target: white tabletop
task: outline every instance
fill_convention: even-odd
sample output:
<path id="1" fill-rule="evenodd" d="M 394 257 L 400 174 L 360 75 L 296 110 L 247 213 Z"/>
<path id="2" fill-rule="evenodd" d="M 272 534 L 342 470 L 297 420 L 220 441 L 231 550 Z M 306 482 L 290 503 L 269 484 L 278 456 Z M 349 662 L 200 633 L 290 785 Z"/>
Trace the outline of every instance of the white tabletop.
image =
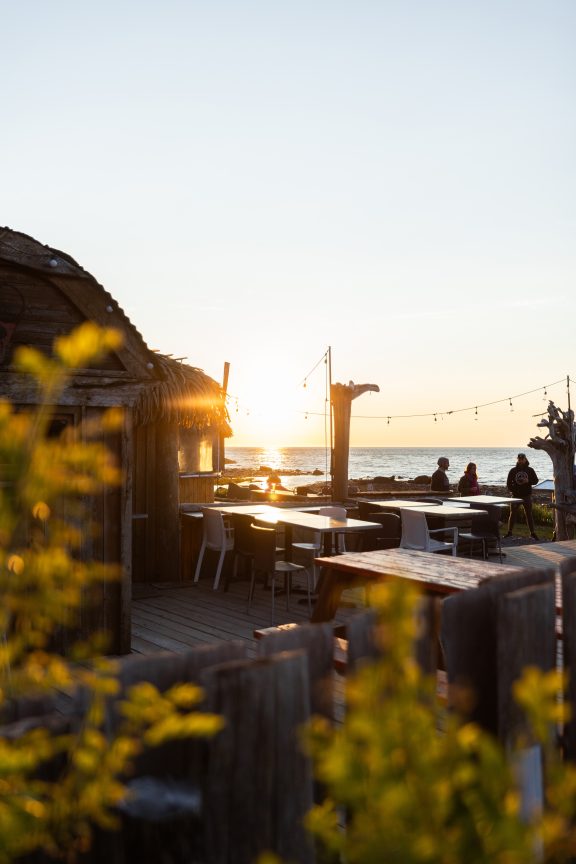
<path id="1" fill-rule="evenodd" d="M 272 524 L 276 523 L 309 529 L 319 533 L 352 531 L 382 528 L 381 524 L 367 521 L 349 518 L 343 519 L 290 509 L 291 510 L 273 509 L 272 512 L 268 512 L 257 515 L 257 521 Z"/>
<path id="2" fill-rule="evenodd" d="M 415 511 L 424 513 L 430 516 L 445 518 L 450 518 L 469 519 L 473 516 L 480 515 L 486 516 L 486 510 L 474 509 L 471 507 L 462 507 L 446 505 L 438 506 L 430 505 L 420 505 L 422 506 L 410 508 L 410 512 Z"/>
<path id="3" fill-rule="evenodd" d="M 507 505 L 511 503 L 521 503 L 522 499 L 516 498 L 498 496 L 484 495 L 478 495 L 474 496 L 463 496 L 456 500 L 468 503 L 482 505 Z"/>
<path id="4" fill-rule="evenodd" d="M 434 506 L 438 507 L 442 505 L 431 501 L 427 502 L 414 500 L 402 499 L 376 499 L 369 502 L 380 509 L 394 509 L 396 510 L 408 507 L 410 508 L 426 506 Z"/>

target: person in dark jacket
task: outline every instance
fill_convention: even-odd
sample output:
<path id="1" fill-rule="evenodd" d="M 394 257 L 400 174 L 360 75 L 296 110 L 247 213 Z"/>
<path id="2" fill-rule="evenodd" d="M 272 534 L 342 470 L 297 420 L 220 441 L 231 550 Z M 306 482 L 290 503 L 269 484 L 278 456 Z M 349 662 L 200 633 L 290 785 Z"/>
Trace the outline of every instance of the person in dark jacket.
<path id="1" fill-rule="evenodd" d="M 450 484 L 446 472 L 449 467 L 449 459 L 446 457 L 440 457 L 437 462 L 438 468 L 433 474 L 431 480 L 431 491 L 434 492 L 446 493 L 450 491 Z"/>
<path id="2" fill-rule="evenodd" d="M 519 452 L 516 466 L 510 470 L 507 480 L 507 487 L 513 497 L 522 499 L 522 503 L 511 504 L 508 526 L 508 532 L 505 536 L 510 538 L 517 516 L 519 507 L 523 505 L 531 538 L 535 540 L 540 539 L 536 536 L 532 510 L 532 486 L 538 483 L 538 478 L 534 470 L 530 465 L 525 454 Z"/>
<path id="3" fill-rule="evenodd" d="M 458 485 L 458 491 L 465 496 L 470 496 L 479 495 L 480 491 L 477 474 L 477 468 L 476 464 L 471 462 L 467 466 L 463 475 L 460 479 Z"/>

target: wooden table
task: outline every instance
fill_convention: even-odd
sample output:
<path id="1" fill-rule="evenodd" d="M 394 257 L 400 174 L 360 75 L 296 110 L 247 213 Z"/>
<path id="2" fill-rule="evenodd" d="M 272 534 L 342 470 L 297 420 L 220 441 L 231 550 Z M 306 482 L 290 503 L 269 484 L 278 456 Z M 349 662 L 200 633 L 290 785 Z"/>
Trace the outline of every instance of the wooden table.
<path id="1" fill-rule="evenodd" d="M 344 553 L 333 557 L 317 557 L 315 562 L 323 568 L 318 586 L 318 598 L 311 619 L 312 623 L 332 620 L 338 607 L 342 591 L 351 587 L 393 578 L 405 579 L 417 584 L 426 592 L 441 596 L 478 587 L 485 580 L 498 576 L 525 572 L 525 568 L 398 548 L 396 549 Z"/>

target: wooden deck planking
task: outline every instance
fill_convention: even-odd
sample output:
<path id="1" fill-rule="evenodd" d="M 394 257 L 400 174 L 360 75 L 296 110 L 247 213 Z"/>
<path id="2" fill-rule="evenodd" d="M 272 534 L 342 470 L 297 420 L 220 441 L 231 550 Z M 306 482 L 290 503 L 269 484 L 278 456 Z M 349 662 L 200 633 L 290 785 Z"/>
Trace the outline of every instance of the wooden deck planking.
<path id="1" fill-rule="evenodd" d="M 132 606 L 132 653 L 148 654 L 168 650 L 180 653 L 193 646 L 221 641 L 242 640 L 249 642 L 249 653 L 255 652 L 253 630 L 271 626 L 271 593 L 257 585 L 251 611 L 247 610 L 248 582 L 241 581 L 230 584 L 228 591 L 213 591 L 211 579 L 201 580 L 197 583 L 156 583 L 152 585 L 135 585 Z M 306 595 L 291 595 L 289 612 L 286 610 L 284 594 L 276 597 L 276 623 L 307 623 L 310 619 L 307 603 L 299 603 Z M 334 623 L 342 623 L 356 610 L 343 607 Z"/>
<path id="2" fill-rule="evenodd" d="M 506 563 L 518 566 L 556 566 L 560 572 L 570 572 L 576 569 L 576 540 L 528 544 L 516 547 L 506 546 Z"/>

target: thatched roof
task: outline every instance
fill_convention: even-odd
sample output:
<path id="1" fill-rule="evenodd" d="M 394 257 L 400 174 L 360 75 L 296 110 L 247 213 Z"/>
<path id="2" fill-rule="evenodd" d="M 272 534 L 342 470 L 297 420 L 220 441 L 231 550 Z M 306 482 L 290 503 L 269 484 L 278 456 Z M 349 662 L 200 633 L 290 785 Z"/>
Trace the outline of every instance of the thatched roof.
<path id="1" fill-rule="evenodd" d="M 127 402 L 133 404 L 136 423 L 140 425 L 163 420 L 174 422 L 183 427 L 202 431 L 216 427 L 225 436 L 231 435 L 224 394 L 221 386 L 200 369 L 186 365 L 164 355 L 151 351 L 142 336 L 117 302 L 95 278 L 78 264 L 70 255 L 39 242 L 30 236 L 6 227 L 0 227 L 0 264 L 4 262 L 35 279 L 40 279 L 55 286 L 87 320 L 93 320 L 102 326 L 117 327 L 124 334 L 124 345 L 117 352 L 129 377 L 115 382 L 110 379 L 110 370 L 102 371 L 102 385 L 108 393 L 129 387 L 133 397 Z M 22 298 L 28 317 L 34 318 L 34 307 L 26 304 Z M 93 369 L 89 372 L 96 380 L 101 372 Z"/>
<path id="2" fill-rule="evenodd" d="M 135 421 L 139 426 L 160 420 L 176 423 L 183 427 L 203 431 L 211 427 L 220 428 L 221 433 L 227 436 L 232 434 L 228 421 L 228 415 L 223 391 L 220 385 L 200 369 L 186 365 L 161 354 L 154 354 L 154 366 L 162 380 L 144 387 L 135 406 Z"/>

